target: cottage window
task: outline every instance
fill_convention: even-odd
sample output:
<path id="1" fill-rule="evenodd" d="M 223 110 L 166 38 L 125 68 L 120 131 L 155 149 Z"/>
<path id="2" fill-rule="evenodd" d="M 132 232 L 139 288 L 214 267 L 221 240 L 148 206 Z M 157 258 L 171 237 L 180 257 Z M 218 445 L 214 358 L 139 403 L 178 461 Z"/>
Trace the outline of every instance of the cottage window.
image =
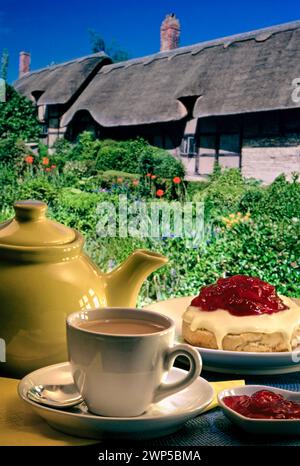
<path id="1" fill-rule="evenodd" d="M 180 149 L 181 155 L 190 156 L 191 156 L 195 155 L 196 151 L 196 144 L 195 137 L 192 135 L 185 135 L 182 140 Z"/>
<path id="2" fill-rule="evenodd" d="M 40 126 L 41 130 L 41 136 L 49 134 L 48 133 L 48 129 L 46 124 L 43 124 Z"/>

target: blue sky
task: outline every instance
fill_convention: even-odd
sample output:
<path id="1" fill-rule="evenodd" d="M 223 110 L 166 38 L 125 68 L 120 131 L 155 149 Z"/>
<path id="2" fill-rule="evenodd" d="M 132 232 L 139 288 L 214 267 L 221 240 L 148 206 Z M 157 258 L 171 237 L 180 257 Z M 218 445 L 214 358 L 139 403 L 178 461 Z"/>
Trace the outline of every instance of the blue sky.
<path id="1" fill-rule="evenodd" d="M 159 30 L 161 22 L 167 13 L 174 12 L 181 22 L 181 45 L 188 45 L 206 40 L 290 21 L 300 19 L 300 0 L 229 0 L 225 1 L 215 0 L 208 1 L 200 0 L 153 0 L 149 1 L 127 0 L 104 1 L 98 0 L 0 0 L 0 54 L 4 47 L 8 49 L 10 57 L 8 81 L 16 80 L 18 72 L 18 55 L 21 50 L 30 51 L 32 56 L 32 69 L 37 69 L 53 63 L 58 63 L 90 53 L 88 29 L 95 29 L 109 42 L 115 39 L 134 58 L 159 51 Z"/>

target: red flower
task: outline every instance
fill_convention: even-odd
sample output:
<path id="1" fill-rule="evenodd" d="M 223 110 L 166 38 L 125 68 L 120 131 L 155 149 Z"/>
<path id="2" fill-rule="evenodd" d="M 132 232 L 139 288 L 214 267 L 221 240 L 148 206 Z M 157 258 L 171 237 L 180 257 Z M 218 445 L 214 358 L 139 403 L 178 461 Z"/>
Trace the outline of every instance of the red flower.
<path id="1" fill-rule="evenodd" d="M 164 191 L 162 189 L 158 189 L 156 192 L 156 196 L 158 197 L 162 197 L 164 195 Z"/>
<path id="2" fill-rule="evenodd" d="M 152 179 L 156 179 L 156 175 L 152 175 L 151 178 Z"/>
<path id="3" fill-rule="evenodd" d="M 52 166 L 51 164 L 51 169 L 53 170 L 57 168 L 57 165 L 53 164 Z"/>
<path id="4" fill-rule="evenodd" d="M 45 168 L 46 173 L 47 172 L 50 172 L 52 170 L 50 169 L 52 168 L 49 167 Z"/>
<path id="5" fill-rule="evenodd" d="M 43 165 L 45 166 L 49 165 L 49 158 L 47 157 L 43 157 L 42 162 Z"/>
<path id="6" fill-rule="evenodd" d="M 147 173 L 146 176 L 147 177 L 151 177 L 152 176 L 151 173 Z"/>
<path id="7" fill-rule="evenodd" d="M 133 180 L 132 183 L 134 186 L 138 186 L 139 184 L 139 180 Z"/>
<path id="8" fill-rule="evenodd" d="M 117 180 L 118 183 L 122 183 L 123 182 L 123 178 L 122 177 L 118 177 Z"/>
<path id="9" fill-rule="evenodd" d="M 29 155 L 27 156 L 26 156 L 24 160 L 25 160 L 26 163 L 31 164 L 34 162 L 34 157 L 30 155 Z"/>
<path id="10" fill-rule="evenodd" d="M 181 182 L 181 178 L 179 177 L 175 177 L 174 176 L 173 181 L 175 184 L 180 184 Z"/>

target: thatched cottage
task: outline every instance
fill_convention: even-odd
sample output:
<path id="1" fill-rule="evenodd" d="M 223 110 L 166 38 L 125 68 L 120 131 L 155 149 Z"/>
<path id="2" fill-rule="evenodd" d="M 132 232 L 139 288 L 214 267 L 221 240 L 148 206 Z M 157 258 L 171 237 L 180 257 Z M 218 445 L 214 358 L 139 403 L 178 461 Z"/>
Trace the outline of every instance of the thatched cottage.
<path id="1" fill-rule="evenodd" d="M 24 72 L 24 62 L 21 67 L 23 75 L 15 84 L 16 89 L 33 100 L 37 106 L 45 140 L 50 145 L 61 134 L 73 141 L 84 129 L 92 130 L 97 137 L 121 139 L 142 136 L 146 138 L 153 144 L 168 149 L 183 160 L 190 175 L 204 175 L 211 172 L 215 160 L 223 166 L 240 167 L 246 176 L 257 177 L 269 182 L 282 172 L 289 174 L 300 169 L 300 21 L 290 23 L 184 47 L 178 47 L 179 23 L 173 14 L 166 18 L 161 29 L 161 52 L 152 55 L 114 64 L 105 54 L 100 53 L 32 72 Z"/>

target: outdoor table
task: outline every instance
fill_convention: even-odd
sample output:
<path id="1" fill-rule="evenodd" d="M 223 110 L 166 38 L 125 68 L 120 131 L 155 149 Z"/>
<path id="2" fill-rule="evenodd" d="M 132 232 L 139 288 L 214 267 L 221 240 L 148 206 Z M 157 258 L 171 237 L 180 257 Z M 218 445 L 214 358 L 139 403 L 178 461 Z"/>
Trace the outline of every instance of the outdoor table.
<path id="1" fill-rule="evenodd" d="M 224 415 L 221 409 L 217 407 L 187 422 L 180 430 L 173 434 L 165 437 L 141 442 L 125 441 L 118 441 L 118 447 L 129 445 L 137 447 L 158 448 L 177 446 L 185 447 L 192 446 L 260 446 L 270 445 L 279 446 L 300 446 L 300 437 L 271 436 L 253 435 L 245 432 L 230 422 Z M 30 439 L 30 445 L 81 445 L 96 444 L 95 440 L 74 437 L 58 432 L 47 425 L 45 421 L 31 411 L 18 397 L 16 390 L 18 381 L 14 379 L 6 379 L 10 392 L 10 404 L 15 406 L 12 417 L 8 419 L 10 423 L 7 430 L 7 411 L 10 407 L 0 406 L 0 444 L 7 444 L 15 445 L 14 440 L 16 431 L 27 427 L 27 433 L 31 431 L 29 426 L 34 425 L 39 431 L 41 435 L 34 433 Z M 295 373 L 279 375 L 270 375 L 266 376 L 258 375 L 245 376 L 238 374 L 222 374 L 203 371 L 201 375 L 210 382 L 241 379 L 245 380 L 246 384 L 257 384 L 266 385 L 293 390 L 300 390 L 300 373 Z M 108 443 L 102 443 L 98 446 L 102 448 Z M 6 416 L 6 426 L 2 425 Z M 6 437 L 2 437 L 4 431 Z M 116 446 L 116 440 L 112 445 Z M 25 440 L 22 444 L 27 445 Z"/>

